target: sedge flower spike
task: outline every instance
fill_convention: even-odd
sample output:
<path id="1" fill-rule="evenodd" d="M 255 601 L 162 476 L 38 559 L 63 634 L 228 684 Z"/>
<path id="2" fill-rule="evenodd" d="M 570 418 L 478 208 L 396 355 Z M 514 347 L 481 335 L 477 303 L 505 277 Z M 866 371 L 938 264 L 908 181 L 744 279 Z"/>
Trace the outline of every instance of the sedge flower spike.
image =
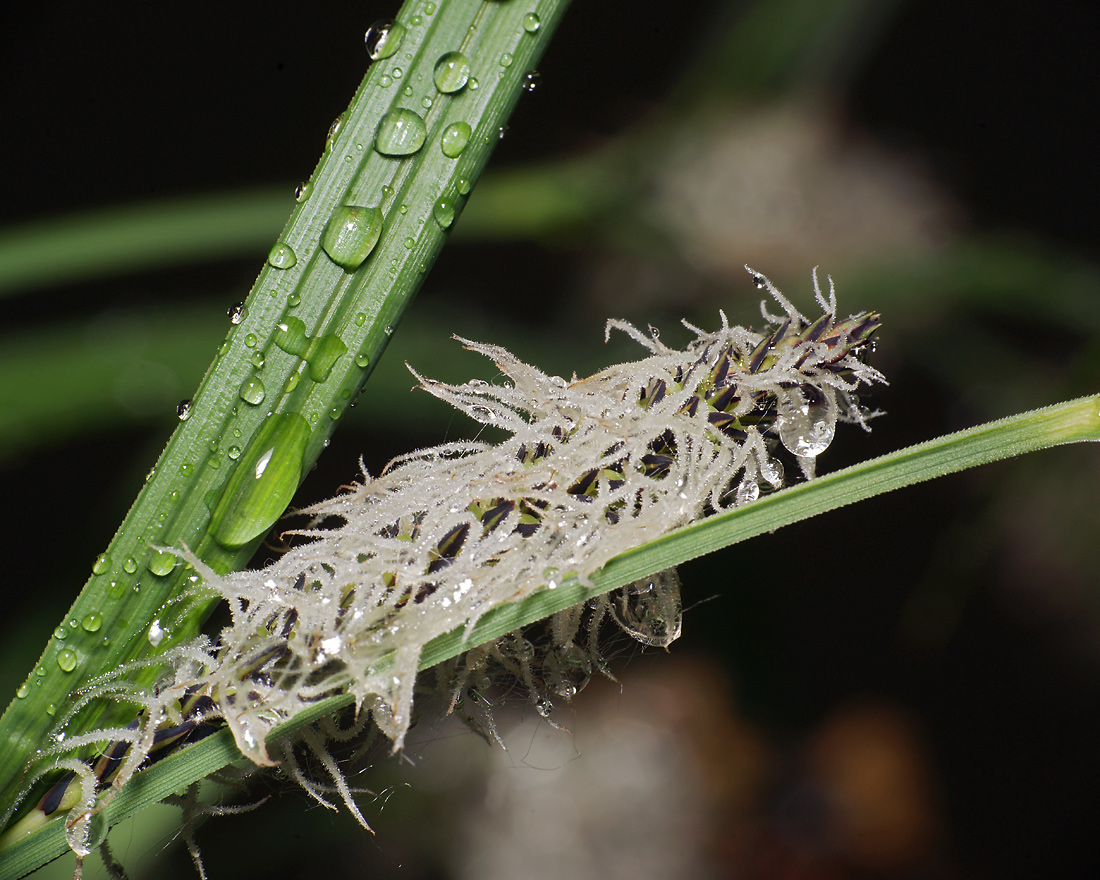
<path id="1" fill-rule="evenodd" d="M 648 357 L 569 382 L 542 372 L 497 346 L 462 340 L 467 348 L 491 358 L 504 375 L 503 383 L 444 384 L 414 373 L 424 389 L 481 422 L 510 434 L 501 444 L 451 443 L 403 456 L 343 494 L 303 511 L 315 517 L 308 527 L 291 532 L 308 540 L 264 569 L 220 576 L 197 564 L 207 584 L 227 601 L 233 614 L 200 684 L 219 707 L 243 753 L 259 764 L 273 763 L 264 745 L 271 728 L 329 693 L 348 691 L 399 748 L 411 720 L 413 688 L 422 648 L 434 637 L 461 627 L 468 631 L 488 610 L 555 586 L 571 574 L 584 582 L 611 558 L 705 515 L 747 503 L 785 483 L 778 444 L 793 454 L 806 478 L 813 477 L 815 458 L 830 444 L 838 419 L 868 426 L 853 392 L 862 384 L 885 380 L 860 359 L 880 319 L 870 312 L 838 320 L 832 284 L 827 300 L 814 284 L 822 315 L 811 322 L 765 278 L 753 271 L 754 280 L 784 309 L 762 332 L 729 325 L 723 313 L 721 329 L 709 333 L 684 323 L 696 338 L 678 351 L 622 320 L 609 320 L 606 332 L 623 331 L 648 350 Z"/>

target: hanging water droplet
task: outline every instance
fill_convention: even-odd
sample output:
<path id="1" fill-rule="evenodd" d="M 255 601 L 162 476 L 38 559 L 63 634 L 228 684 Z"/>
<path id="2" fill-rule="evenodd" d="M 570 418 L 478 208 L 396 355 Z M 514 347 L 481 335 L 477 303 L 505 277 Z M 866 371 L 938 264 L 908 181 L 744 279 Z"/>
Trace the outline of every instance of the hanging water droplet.
<path id="1" fill-rule="evenodd" d="M 521 80 L 521 86 L 524 91 L 530 93 L 535 91 L 538 87 L 541 81 L 541 75 L 536 71 L 532 70 L 525 73 Z"/>
<path id="2" fill-rule="evenodd" d="M 466 147 L 472 135 L 472 129 L 468 123 L 460 121 L 453 123 L 446 128 L 441 137 L 440 143 L 443 154 L 449 158 L 457 158 Z"/>
<path id="3" fill-rule="evenodd" d="M 79 804 L 70 810 L 65 823 L 65 834 L 66 844 L 78 857 L 83 858 L 87 856 L 105 841 L 108 830 L 106 810 L 87 811 Z"/>
<path id="4" fill-rule="evenodd" d="M 501 125 L 498 130 L 498 140 L 503 140 L 506 134 L 509 129 L 509 125 Z"/>
<path id="5" fill-rule="evenodd" d="M 402 156 L 414 154 L 421 148 L 426 137 L 426 128 L 423 119 L 413 111 L 403 108 L 398 108 L 386 114 L 379 123 L 375 138 L 375 150 L 382 155 L 393 156 Z"/>
<path id="6" fill-rule="evenodd" d="M 111 562 L 110 558 L 106 553 L 101 553 L 96 558 L 92 567 L 92 573 L 95 575 L 100 575 L 104 574 L 109 570 Z"/>
<path id="7" fill-rule="evenodd" d="M 781 488 L 783 484 L 785 476 L 783 466 L 777 459 L 772 458 L 768 458 L 759 463 L 760 473 L 763 478 L 774 488 Z"/>
<path id="8" fill-rule="evenodd" d="M 180 421 L 186 421 L 190 416 L 192 408 L 192 401 L 189 399 L 183 399 L 177 404 L 176 413 Z"/>
<path id="9" fill-rule="evenodd" d="M 649 646 L 667 647 L 681 635 L 682 616 L 679 578 L 675 569 L 668 569 L 652 576 L 628 584 L 618 593 L 609 597 L 612 616 L 622 629 L 635 639 Z"/>
<path id="10" fill-rule="evenodd" d="M 565 646 L 553 649 L 548 652 L 544 661 L 543 681 L 551 691 L 567 699 L 571 699 L 585 687 L 591 678 L 592 666 L 590 658 L 587 653 L 571 641 Z"/>
<path id="11" fill-rule="evenodd" d="M 177 561 L 176 557 L 171 553 L 166 551 L 158 551 L 151 556 L 147 563 L 147 568 L 154 574 L 158 576 L 164 576 L 170 573 L 174 567 Z"/>
<path id="12" fill-rule="evenodd" d="M 243 302 L 237 302 L 230 306 L 227 313 L 231 324 L 238 325 L 243 321 L 247 314 L 247 312 Z"/>
<path id="13" fill-rule="evenodd" d="M 466 86 L 470 77 L 470 65 L 466 56 L 457 50 L 443 54 L 437 61 L 433 70 L 433 79 L 438 90 L 444 93 L 453 93 L 457 92 Z"/>
<path id="14" fill-rule="evenodd" d="M 747 477 L 738 485 L 735 497 L 735 505 L 739 506 L 750 503 L 758 499 L 760 494 L 759 486 L 754 479 Z"/>
<path id="15" fill-rule="evenodd" d="M 240 387 L 239 392 L 240 398 L 251 405 L 259 405 L 265 398 L 266 391 L 262 381 L 257 378 L 247 379 Z"/>
<path id="16" fill-rule="evenodd" d="M 455 206 L 453 201 L 445 197 L 441 197 L 433 204 L 433 217 L 441 228 L 446 229 L 450 227 L 454 220 L 455 216 Z"/>
<path id="17" fill-rule="evenodd" d="M 284 512 L 299 484 L 305 447 L 310 435 L 310 428 L 303 417 L 295 413 L 281 413 L 268 418 L 248 446 L 244 454 L 238 452 L 239 460 L 212 512 L 209 530 L 214 539 L 228 548 L 242 546 L 267 531 Z"/>
<path id="18" fill-rule="evenodd" d="M 834 437 L 837 418 L 837 409 L 835 396 L 830 389 L 820 389 L 810 385 L 803 385 L 796 388 L 782 391 L 777 395 L 777 414 L 776 423 L 781 442 L 795 456 L 813 458 L 826 450 Z"/>
<path id="19" fill-rule="evenodd" d="M 270 265 L 274 268 L 284 270 L 292 268 L 297 262 L 296 255 L 290 246 L 283 242 L 277 242 L 269 252 L 267 260 Z"/>
<path id="20" fill-rule="evenodd" d="M 339 206 L 334 210 L 322 235 L 321 245 L 326 254 L 337 264 L 350 271 L 357 269 L 367 258 L 379 240 L 383 223 L 381 211 L 377 208 L 349 206 Z"/>
<path id="21" fill-rule="evenodd" d="M 101 628 L 103 621 L 102 615 L 98 612 L 91 612 L 84 616 L 81 622 L 82 628 L 88 633 L 96 632 Z"/>
<path id="22" fill-rule="evenodd" d="M 401 24 L 391 20 L 379 20 L 372 24 L 365 33 L 364 40 L 365 47 L 371 60 L 375 61 L 390 57 L 398 51 L 406 33 L 406 28 Z"/>
<path id="23" fill-rule="evenodd" d="M 77 653 L 74 650 L 66 648 L 58 652 L 57 657 L 57 663 L 60 669 L 65 672 L 72 672 L 78 664 L 79 660 Z"/>
<path id="24" fill-rule="evenodd" d="M 522 21 L 523 30 L 528 33 L 533 34 L 537 32 L 541 25 L 541 21 L 538 15 L 532 12 L 525 15 Z"/>
<path id="25" fill-rule="evenodd" d="M 296 203 L 300 203 L 308 199 L 312 191 L 312 183 L 310 182 L 303 181 L 296 186 L 294 195 Z"/>

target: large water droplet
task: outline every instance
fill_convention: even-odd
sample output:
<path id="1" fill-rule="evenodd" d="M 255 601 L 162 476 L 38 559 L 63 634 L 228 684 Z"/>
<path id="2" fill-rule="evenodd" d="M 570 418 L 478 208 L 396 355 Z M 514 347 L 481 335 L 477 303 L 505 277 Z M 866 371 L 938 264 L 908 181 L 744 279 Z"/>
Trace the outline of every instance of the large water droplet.
<path id="1" fill-rule="evenodd" d="M 176 557 L 171 553 L 166 551 L 158 551 L 151 556 L 147 563 L 147 568 L 154 574 L 158 576 L 164 576 L 170 573 L 174 567 L 177 561 Z"/>
<path id="2" fill-rule="evenodd" d="M 303 358 L 309 365 L 310 378 L 316 382 L 324 381 L 338 359 L 347 352 L 347 347 L 339 337 L 333 334 L 325 334 L 311 338 L 307 335 L 304 322 L 294 317 L 290 317 L 278 325 L 274 338 L 276 345 L 286 352 Z"/>
<path id="3" fill-rule="evenodd" d="M 87 632 L 96 632 L 102 627 L 103 619 L 101 613 L 97 612 L 91 612 L 84 616 L 81 622 L 82 628 Z"/>
<path id="4" fill-rule="evenodd" d="M 539 17 L 536 13 L 531 12 L 526 14 L 523 19 L 522 22 L 523 29 L 528 33 L 532 34 L 537 32 L 541 26 L 541 21 Z"/>
<path id="5" fill-rule="evenodd" d="M 66 648 L 58 652 L 57 657 L 57 663 L 60 669 L 65 672 L 72 672 L 78 664 L 79 660 L 77 653 L 74 650 Z"/>
<path id="6" fill-rule="evenodd" d="M 463 151 L 467 145 L 472 135 L 472 129 L 468 123 L 460 121 L 450 124 L 442 134 L 440 143 L 443 154 L 449 158 L 457 158 Z"/>
<path id="7" fill-rule="evenodd" d="M 309 425 L 302 416 L 295 413 L 283 413 L 272 416 L 265 422 L 238 461 L 212 513 L 209 531 L 218 542 L 228 547 L 242 546 L 267 531 L 284 512 L 300 482 L 303 455 L 310 433 Z"/>
<path id="8" fill-rule="evenodd" d="M 760 494 L 759 486 L 755 479 L 746 476 L 738 486 L 735 497 L 735 505 L 739 506 L 750 503 L 758 499 Z"/>
<path id="9" fill-rule="evenodd" d="M 262 403 L 265 397 L 266 391 L 262 381 L 257 378 L 245 380 L 240 387 L 239 392 L 241 399 L 250 404 L 255 405 Z"/>
<path id="10" fill-rule="evenodd" d="M 104 574 L 110 569 L 111 561 L 109 555 L 102 553 L 96 557 L 92 567 L 92 573 L 95 575 L 100 575 Z"/>
<path id="11" fill-rule="evenodd" d="M 353 271 L 362 264 L 378 242 L 382 228 L 382 214 L 378 208 L 347 206 L 339 206 L 334 210 L 324 231 L 321 241 L 322 248 L 334 262 L 346 269 Z"/>
<path id="12" fill-rule="evenodd" d="M 426 128 L 423 119 L 413 111 L 403 108 L 398 108 L 386 114 L 379 123 L 375 138 L 375 150 L 381 154 L 389 156 L 401 156 L 410 155 L 418 151 L 422 146 L 426 137 Z"/>
<path id="13" fill-rule="evenodd" d="M 310 182 L 304 181 L 299 183 L 295 189 L 295 201 L 299 203 L 308 199 L 312 191 L 312 183 Z"/>
<path id="14" fill-rule="evenodd" d="M 131 574 L 135 573 L 137 569 L 137 561 L 132 557 L 128 557 L 123 564 L 123 569 L 126 573 Z"/>
<path id="15" fill-rule="evenodd" d="M 776 423 L 781 441 L 788 450 L 797 456 L 813 458 L 826 450 L 834 437 L 837 418 L 835 394 L 829 389 L 822 390 L 810 385 L 805 385 L 782 391 L 777 396 L 777 414 Z"/>
<path id="16" fill-rule="evenodd" d="M 406 28 L 401 24 L 391 20 L 380 20 L 371 25 L 367 30 L 364 37 L 364 43 L 371 60 L 375 61 L 390 57 L 398 51 L 406 33 Z"/>
<path id="17" fill-rule="evenodd" d="M 292 248 L 287 244 L 283 242 L 277 242 L 270 250 L 267 258 L 268 262 L 272 267 L 284 270 L 293 267 L 297 261 L 296 255 Z"/>
<path id="18" fill-rule="evenodd" d="M 588 654 L 575 644 L 571 642 L 563 647 L 553 649 L 546 654 L 543 675 L 546 686 L 553 692 L 567 699 L 571 699 L 586 686 L 591 677 L 592 665 Z"/>
<path id="19" fill-rule="evenodd" d="M 470 65 L 466 56 L 457 50 L 443 54 L 437 61 L 433 71 L 433 79 L 438 90 L 444 93 L 454 93 L 465 87 L 470 77 Z"/>
<path id="20" fill-rule="evenodd" d="M 433 217 L 442 229 L 448 229 L 453 222 L 455 215 L 455 206 L 453 200 L 446 197 L 441 197 L 433 204 Z"/>
<path id="21" fill-rule="evenodd" d="M 161 625 L 159 619 L 152 622 L 147 632 L 147 639 L 153 647 L 158 647 L 164 639 L 167 634 L 165 630 Z"/>
<path id="22" fill-rule="evenodd" d="M 612 616 L 624 631 L 643 644 L 660 647 L 667 647 L 680 636 L 682 620 L 680 582 L 675 569 L 668 569 L 652 576 L 626 585 L 620 593 L 610 596 Z"/>

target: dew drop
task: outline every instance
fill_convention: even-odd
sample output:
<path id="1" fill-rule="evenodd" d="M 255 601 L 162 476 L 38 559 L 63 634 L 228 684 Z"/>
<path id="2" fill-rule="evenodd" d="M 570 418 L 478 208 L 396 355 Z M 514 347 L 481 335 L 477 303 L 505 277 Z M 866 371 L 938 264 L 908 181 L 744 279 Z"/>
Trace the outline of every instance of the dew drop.
<path id="1" fill-rule="evenodd" d="M 421 101 L 421 105 L 427 110 L 431 108 L 434 102 L 431 97 L 425 96 Z"/>
<path id="2" fill-rule="evenodd" d="M 380 78 L 379 83 L 380 87 L 384 88 L 388 88 L 393 82 L 392 78 L 388 75 L 384 75 Z"/>
<path id="3" fill-rule="evenodd" d="M 235 461 L 239 458 L 241 454 L 241 450 L 239 446 L 234 445 L 229 447 L 226 454 L 230 459 Z"/>
<path id="4" fill-rule="evenodd" d="M 132 557 L 128 557 L 123 564 L 123 569 L 126 573 L 131 574 L 135 573 L 137 569 L 137 561 Z"/>
<path id="5" fill-rule="evenodd" d="M 292 248 L 287 244 L 283 242 L 277 242 L 269 252 L 267 260 L 272 267 L 283 270 L 291 268 L 296 264 L 297 258 Z"/>
<path id="6" fill-rule="evenodd" d="M 153 554 L 147 563 L 147 568 L 155 575 L 160 576 L 164 576 L 170 573 L 174 567 L 177 561 L 176 557 L 171 553 L 166 551 L 158 551 Z"/>
<path id="7" fill-rule="evenodd" d="M 367 317 L 365 313 L 361 312 L 356 314 L 355 321 L 355 325 L 361 328 L 365 324 Z"/>
<path id="8" fill-rule="evenodd" d="M 505 124 L 500 126 L 498 130 L 498 140 L 503 140 L 509 129 L 509 126 Z"/>
<path id="9" fill-rule="evenodd" d="M 831 443 L 835 433 L 837 410 L 835 395 L 811 385 L 802 386 L 780 392 L 777 396 L 777 415 L 776 422 L 780 439 L 785 447 L 796 456 L 813 458 L 825 451 Z"/>
<path id="10" fill-rule="evenodd" d="M 243 321 L 247 314 L 247 310 L 242 302 L 237 302 L 230 306 L 227 312 L 231 324 L 238 325 Z"/>
<path id="11" fill-rule="evenodd" d="M 445 197 L 441 197 L 433 204 L 433 217 L 441 228 L 446 229 L 450 227 L 454 220 L 455 216 L 455 206 L 452 200 Z"/>
<path id="12" fill-rule="evenodd" d="M 364 40 L 365 47 L 371 60 L 375 61 L 390 57 L 396 53 L 400 47 L 406 33 L 406 28 L 401 24 L 391 20 L 379 20 L 370 26 L 365 33 Z"/>
<path id="13" fill-rule="evenodd" d="M 513 56 L 509 53 L 503 53 L 499 60 L 499 64 L 503 67 L 508 68 L 513 62 Z"/>
<path id="14" fill-rule="evenodd" d="M 521 81 L 521 86 L 524 91 L 530 93 L 535 91 L 538 87 L 541 81 L 541 75 L 536 71 L 532 70 L 524 74 Z"/>
<path id="15" fill-rule="evenodd" d="M 296 203 L 300 203 L 308 199 L 312 191 L 312 183 L 304 181 L 299 183 L 295 189 L 294 195 Z"/>
<path id="16" fill-rule="evenodd" d="M 326 140 L 328 144 L 328 148 L 331 149 L 331 143 L 335 138 L 339 132 L 343 122 L 343 114 L 340 114 L 335 118 L 327 132 L 326 136 Z"/>
<path id="17" fill-rule="evenodd" d="M 443 154 L 449 158 L 457 158 L 466 147 L 472 135 L 472 129 L 468 123 L 460 121 L 453 123 L 446 128 L 441 137 L 440 143 Z"/>
<path id="18" fill-rule="evenodd" d="M 755 501 L 759 498 L 760 492 L 759 486 L 755 479 L 747 477 L 738 485 L 735 497 L 735 503 L 737 507 Z"/>
<path id="19" fill-rule="evenodd" d="M 254 348 L 258 341 L 257 335 L 250 333 L 245 338 L 245 345 L 250 348 Z"/>
<path id="20" fill-rule="evenodd" d="M 271 417 L 264 423 L 243 454 L 238 450 L 239 460 L 212 512 L 209 529 L 215 540 L 227 547 L 240 547 L 267 531 L 284 512 L 300 482 L 303 455 L 311 431 L 303 416 L 293 413 L 282 413 Z"/>
<path id="21" fill-rule="evenodd" d="M 386 325 L 384 329 L 385 336 L 391 336 L 394 332 L 394 328 L 390 325 Z"/>
<path id="22" fill-rule="evenodd" d="M 538 15 L 532 12 L 525 15 L 522 21 L 523 30 L 528 33 L 533 34 L 537 32 L 541 26 L 541 21 Z"/>
<path id="23" fill-rule="evenodd" d="M 334 210 L 322 235 L 321 245 L 326 254 L 337 264 L 350 271 L 354 271 L 364 262 L 379 240 L 382 228 L 382 214 L 378 208 L 339 206 Z"/>
<path id="24" fill-rule="evenodd" d="M 53 633 L 54 637 L 60 640 L 64 640 L 67 636 L 67 632 L 65 630 L 62 626 L 58 626 Z"/>
<path id="25" fill-rule="evenodd" d="M 465 178 L 459 178 L 456 182 L 456 187 L 457 191 L 460 195 L 464 195 L 468 194 L 471 188 L 471 184 L 469 180 Z"/>
<path id="26" fill-rule="evenodd" d="M 247 380 L 242 383 L 239 389 L 239 395 L 242 400 L 252 405 L 258 405 L 263 402 L 266 394 L 265 388 L 261 380 L 257 378 L 253 378 Z"/>
<path id="27" fill-rule="evenodd" d="M 287 301 L 288 307 L 292 308 L 297 307 L 301 302 L 301 297 L 297 292 L 293 292 L 287 295 Z"/>
<path id="28" fill-rule="evenodd" d="M 65 672 L 72 672 L 78 664 L 79 659 L 77 654 L 74 650 L 66 648 L 58 652 L 57 657 L 57 663 L 60 669 Z"/>
<path id="29" fill-rule="evenodd" d="M 468 88 L 472 91 L 476 91 L 480 85 L 479 81 L 475 77 L 470 77 L 468 84 Z"/>
<path id="30" fill-rule="evenodd" d="M 405 238 L 403 243 L 406 249 L 411 250 L 415 245 L 415 238 L 410 236 Z"/>
<path id="31" fill-rule="evenodd" d="M 104 574 L 109 570 L 111 562 L 110 558 L 106 553 L 101 553 L 96 558 L 92 567 L 92 573 L 95 575 L 100 575 Z"/>
<path id="32" fill-rule="evenodd" d="M 365 368 L 369 366 L 370 362 L 370 356 L 366 353 L 360 353 L 355 358 L 356 365 L 361 368 Z"/>
<path id="33" fill-rule="evenodd" d="M 401 68 L 394 67 L 391 72 L 394 80 L 398 80 L 403 76 L 403 72 Z"/>
<path id="34" fill-rule="evenodd" d="M 29 694 L 30 690 L 29 684 L 25 682 L 17 689 L 16 693 L 16 697 L 20 699 L 26 698 Z"/>
<path id="35" fill-rule="evenodd" d="M 403 108 L 398 108 L 388 113 L 382 118 L 376 131 L 374 147 L 379 154 L 390 156 L 404 156 L 416 153 L 422 146 L 426 137 L 426 128 L 423 119 L 413 111 Z"/>
<path id="36" fill-rule="evenodd" d="M 300 375 L 298 372 L 294 372 L 289 376 L 284 385 L 284 393 L 289 394 L 295 390 L 300 381 Z"/>
<path id="37" fill-rule="evenodd" d="M 176 413 L 180 421 L 185 421 L 190 417 L 192 409 L 192 401 L 189 399 L 183 399 L 177 404 Z"/>
<path id="38" fill-rule="evenodd" d="M 150 644 L 155 647 L 159 646 L 167 634 L 161 625 L 159 619 L 152 622 L 147 632 L 147 638 Z"/>
<path id="39" fill-rule="evenodd" d="M 56 712 L 56 708 L 55 704 L 51 703 L 45 709 L 47 715 L 54 716 Z"/>
<path id="40" fill-rule="evenodd" d="M 257 352 L 252 355 L 251 362 L 255 369 L 262 369 L 265 365 L 265 357 L 263 352 Z"/>
<path id="41" fill-rule="evenodd" d="M 91 612 L 84 616 L 81 622 L 82 628 L 87 632 L 92 633 L 96 632 L 102 627 L 103 619 L 102 614 L 98 612 Z"/>
<path id="42" fill-rule="evenodd" d="M 438 91 L 449 94 L 457 92 L 466 86 L 470 78 L 470 65 L 466 56 L 457 50 L 443 54 L 437 61 L 433 70 L 433 79 Z"/>

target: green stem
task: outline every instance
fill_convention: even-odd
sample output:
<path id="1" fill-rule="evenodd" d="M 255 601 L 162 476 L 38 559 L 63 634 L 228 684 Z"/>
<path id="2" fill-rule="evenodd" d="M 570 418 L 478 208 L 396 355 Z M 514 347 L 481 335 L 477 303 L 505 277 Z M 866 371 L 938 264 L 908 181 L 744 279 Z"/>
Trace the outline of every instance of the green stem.
<path id="1" fill-rule="evenodd" d="M 395 51 L 374 63 L 330 137 L 325 152 L 243 307 L 233 311 L 234 321 L 190 405 L 130 511 L 31 674 L 0 721 L 0 816 L 11 809 L 36 768 L 32 760 L 78 689 L 94 676 L 194 637 L 211 608 L 210 600 L 189 594 L 193 572 L 159 547 L 186 546 L 220 572 L 242 568 L 287 504 L 373 368 L 500 137 L 498 133 L 522 93 L 524 76 L 537 62 L 567 6 L 567 0 L 539 0 L 537 6 L 458 0 L 435 3 L 407 0 L 397 18 L 402 38 Z M 130 706 L 93 706 L 69 723 L 72 736 L 91 727 L 126 723 Z M 437 88 L 433 74 L 438 58 L 458 50 L 469 60 L 469 82 L 452 79 Z M 440 143 L 453 125 L 468 126 L 468 144 L 459 151 Z"/>
<path id="2" fill-rule="evenodd" d="M 1066 443 L 1100 440 L 1100 394 L 1003 419 L 913 446 L 781 491 L 746 506 L 678 530 L 613 559 L 593 577 L 594 587 L 586 588 L 571 578 L 554 590 L 542 590 L 522 602 L 496 608 L 481 619 L 464 642 L 461 629 L 429 642 L 422 655 L 421 668 L 428 668 L 473 647 L 580 602 L 663 569 L 830 510 L 900 488 L 998 460 Z M 112 825 L 240 758 L 230 732 L 226 730 L 179 751 L 135 777 L 112 801 L 107 812 Z M 59 816 L 4 849 L 0 880 L 13 880 L 65 851 L 63 818 Z M 273 731 L 275 740 L 353 701 L 348 694 L 325 700 Z"/>

